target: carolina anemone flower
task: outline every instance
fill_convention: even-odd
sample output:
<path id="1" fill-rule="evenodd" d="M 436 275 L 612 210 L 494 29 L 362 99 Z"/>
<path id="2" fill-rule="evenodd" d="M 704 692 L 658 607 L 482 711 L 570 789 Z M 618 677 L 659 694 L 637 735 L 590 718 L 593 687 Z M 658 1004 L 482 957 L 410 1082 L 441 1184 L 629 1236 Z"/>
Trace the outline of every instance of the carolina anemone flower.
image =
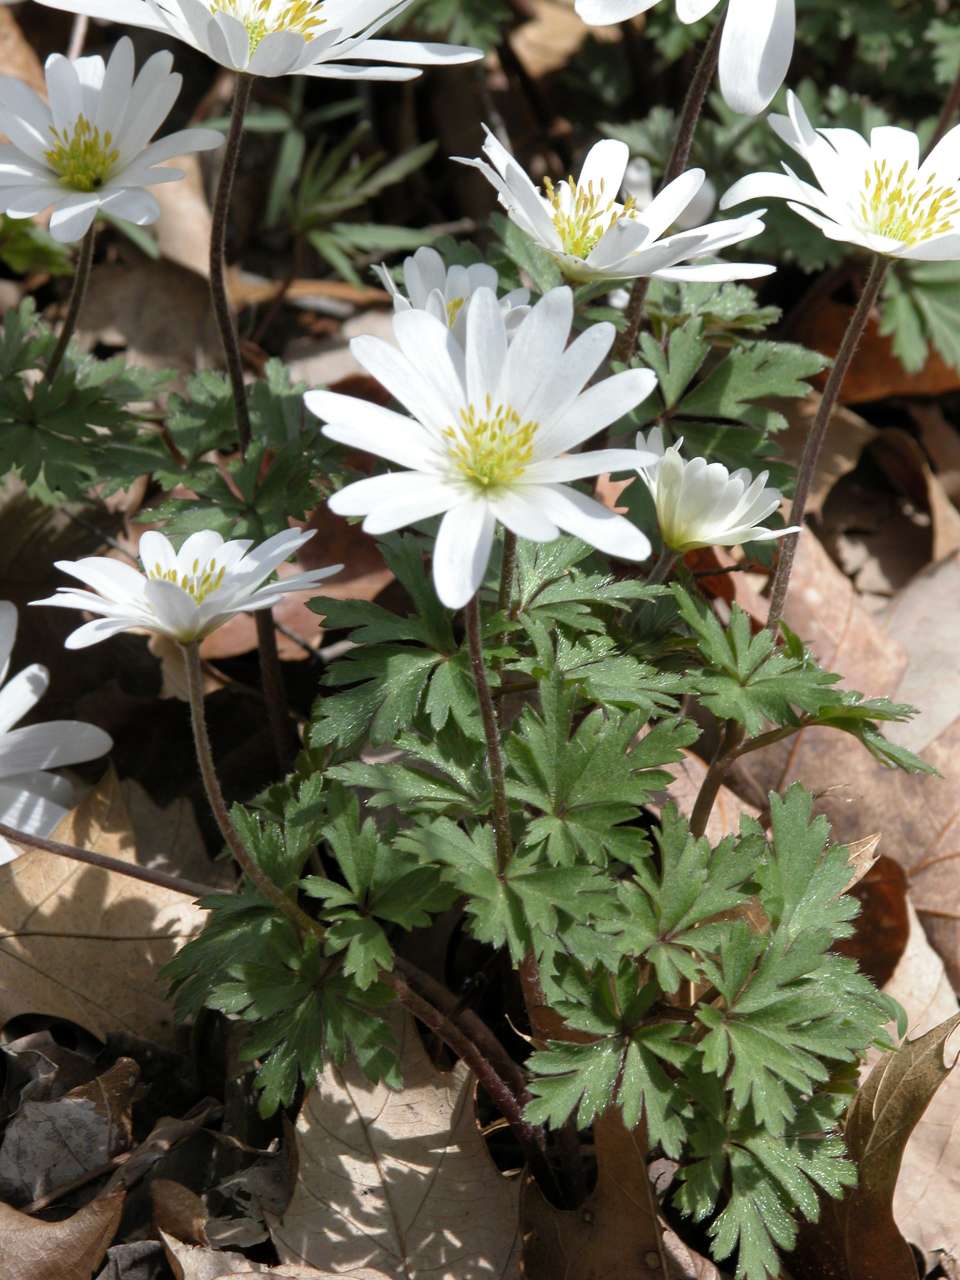
<path id="1" fill-rule="evenodd" d="M 719 60 L 719 80 L 724 99 L 733 111 L 754 116 L 765 110 L 784 82 L 793 56 L 796 26 L 795 0 L 729 0 L 721 41 Z M 659 0 L 577 0 L 576 11 L 585 22 L 591 25 L 612 24 L 627 20 L 652 8 Z M 676 0 L 676 16 L 687 25 L 697 21 L 716 8 L 720 0 Z"/>
<path id="2" fill-rule="evenodd" d="M 568 347 L 574 312 L 572 290 L 563 286 L 546 294 L 532 309 L 509 342 L 505 317 L 494 292 L 482 287 L 469 302 L 462 348 L 446 324 L 423 311 L 408 310 L 393 317 L 397 346 L 373 337 L 359 337 L 350 344 L 355 358 L 410 412 L 408 417 L 361 399 L 321 390 L 306 393 L 305 405 L 326 424 L 323 434 L 349 447 L 377 454 L 404 469 L 353 482 L 329 499 L 330 509 L 343 516 L 364 516 L 364 530 L 377 535 L 442 514 L 433 554 L 433 579 L 440 600 L 452 610 L 468 604 L 483 580 L 498 522 L 521 538 L 550 543 L 563 530 L 612 555 L 636 562 L 650 555 L 650 541 L 637 527 L 566 482 L 637 467 L 637 453 L 623 449 L 569 452 L 647 399 L 657 383 L 653 371 L 630 369 L 587 386 L 609 353 L 616 330 L 607 323 L 590 326 Z"/>
<path id="3" fill-rule="evenodd" d="M 758 197 L 786 199 L 790 208 L 818 228 L 827 238 L 855 244 L 876 254 L 899 258 L 936 261 L 960 259 L 960 126 L 953 128 L 921 163 L 918 135 L 893 125 L 873 128 L 869 140 L 852 130 L 841 128 L 814 129 L 796 95 L 788 94 L 788 116 L 772 115 L 768 122 L 780 138 L 807 162 L 819 186 L 803 181 L 784 163 L 784 173 L 759 173 L 746 176 L 734 184 L 720 202 L 723 209 Z"/>
<path id="4" fill-rule="evenodd" d="M 636 443 L 641 455 L 654 458 L 653 463 L 638 461 L 638 469 L 653 498 L 663 543 L 672 551 L 682 554 L 700 547 L 738 545 L 751 541 L 769 541 L 800 530 L 796 527 L 776 529 L 766 528 L 760 523 L 779 509 L 782 499 L 781 491 L 767 486 L 768 472 L 763 472 L 755 478 L 746 468 L 730 473 L 724 465 L 701 457 L 684 460 L 680 451 L 682 440 L 665 449 L 662 430 L 656 427 L 647 435 L 638 432 Z"/>
<path id="5" fill-rule="evenodd" d="M 159 204 L 146 187 L 183 178 L 183 171 L 158 165 L 171 158 L 221 146 L 223 135 L 210 129 L 186 129 L 151 144 L 150 140 L 170 111 L 181 88 L 182 76 L 172 73 L 173 57 L 165 51 L 152 55 L 135 78 L 132 41 L 125 37 L 116 44 L 106 64 L 98 55 L 71 60 L 54 53 L 44 65 L 49 105 L 18 78 L 0 76 L 0 105 L 3 130 L 11 141 L 0 146 L 0 208 L 13 218 L 28 218 L 53 205 L 49 231 L 64 243 L 81 239 L 100 210 L 139 225 L 151 223 L 160 215 Z"/>
<path id="6" fill-rule="evenodd" d="M 422 74 L 415 66 L 356 65 L 343 59 L 356 58 L 374 63 L 431 65 L 470 62 L 482 57 L 481 50 L 460 46 L 374 39 L 375 33 L 410 6 L 413 0 L 38 0 L 49 7 L 160 32 L 184 42 L 232 71 L 268 77 L 296 74 L 338 79 L 407 80 Z"/>
<path id="7" fill-rule="evenodd" d="M 112 749 L 111 737 L 98 727 L 78 721 L 53 721 L 16 728 L 17 723 L 34 708 L 49 687 L 49 671 L 39 664 L 31 664 L 7 680 L 18 623 L 17 608 L 9 602 L 0 602 L 0 773 L 0 823 L 39 836 L 48 836 L 73 804 L 73 788 L 68 780 L 48 770 L 100 758 Z M 0 837 L 0 863 L 10 861 L 17 852 Z"/>
<path id="8" fill-rule="evenodd" d="M 484 263 L 447 267 L 441 255 L 434 248 L 422 247 L 403 262 L 403 277 L 406 294 L 400 292 L 385 264 L 374 266 L 373 270 L 393 299 L 395 311 L 423 310 L 450 326 L 462 346 L 465 335 L 467 305 L 478 288 L 499 289 L 496 269 Z M 513 332 L 529 311 L 530 292 L 526 289 L 517 289 L 499 299 L 509 331 Z"/>
<path id="9" fill-rule="evenodd" d="M 339 571 L 343 565 L 326 567 L 267 582 L 275 570 L 313 536 L 314 530 L 287 529 L 254 548 L 250 540 L 225 541 L 216 531 L 201 531 L 188 536 L 178 553 L 164 534 L 150 530 L 142 536 L 139 549 L 143 572 L 109 557 L 89 557 L 76 562 L 58 561 L 56 567 L 93 589 L 60 588 L 54 596 L 32 604 L 74 608 L 102 616 L 79 627 L 66 640 L 67 649 L 83 648 L 125 631 L 145 631 L 165 635 L 183 644 L 202 639 L 238 613 L 269 609 L 287 593 L 307 589 Z"/>
<path id="10" fill-rule="evenodd" d="M 543 193 L 486 126 L 483 151 L 488 160 L 456 157 L 457 161 L 479 169 L 494 187 L 511 220 L 556 260 L 567 279 L 578 284 L 595 280 L 621 280 L 650 276 L 667 280 L 724 281 L 755 278 L 773 273 L 771 265 L 744 263 L 702 263 L 696 262 L 764 231 L 760 213 L 667 235 L 702 188 L 707 177 L 702 169 L 690 169 L 661 191 L 641 213 L 632 197 L 620 204 L 619 197 L 629 159 L 629 148 L 615 139 L 596 143 L 587 154 L 578 180 L 546 181 Z"/>

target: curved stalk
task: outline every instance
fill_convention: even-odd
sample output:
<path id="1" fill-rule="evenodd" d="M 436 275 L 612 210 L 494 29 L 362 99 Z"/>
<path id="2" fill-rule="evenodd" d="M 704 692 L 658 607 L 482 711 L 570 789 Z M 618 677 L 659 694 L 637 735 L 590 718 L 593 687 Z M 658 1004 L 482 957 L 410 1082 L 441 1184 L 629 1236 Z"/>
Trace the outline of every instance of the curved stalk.
<path id="1" fill-rule="evenodd" d="M 659 189 L 662 190 L 684 172 L 688 165 L 697 127 L 718 66 L 723 24 L 722 18 L 716 25 L 703 50 L 684 102 L 671 155 Z M 645 299 L 650 283 L 650 277 L 640 277 L 634 282 L 626 311 L 626 327 L 619 335 L 613 351 L 613 358 L 625 363 L 633 356 L 643 316 Z"/>
<path id="2" fill-rule="evenodd" d="M 804 446 L 790 518 L 790 524 L 803 527 L 807 504 L 824 442 L 847 375 L 877 300 L 889 266 L 889 259 L 877 256 L 873 262 L 857 307 L 849 323 L 823 393 L 815 420 Z M 767 626 L 775 632 L 782 617 L 794 561 L 799 534 L 793 533 L 783 539 L 773 583 Z"/>
<path id="3" fill-rule="evenodd" d="M 507 612 L 510 608 L 516 567 L 517 545 L 517 536 L 509 530 L 505 530 L 504 537 L 500 583 L 499 588 L 498 607 L 500 612 Z"/>
<path id="4" fill-rule="evenodd" d="M 230 207 L 242 139 L 245 115 L 251 96 L 253 77 L 247 74 L 238 73 L 227 140 L 213 208 L 209 266 L 211 294 L 214 312 L 224 352 L 233 396 L 240 451 L 245 454 L 251 440 L 251 426 L 243 375 L 243 366 L 238 337 L 227 294 L 225 276 L 225 251 Z"/>
<path id="5" fill-rule="evenodd" d="M 76 327 L 91 274 L 96 228 L 94 221 L 84 236 L 81 245 L 66 315 L 57 344 L 51 356 L 44 374 L 45 381 L 52 382 L 56 376 Z"/>

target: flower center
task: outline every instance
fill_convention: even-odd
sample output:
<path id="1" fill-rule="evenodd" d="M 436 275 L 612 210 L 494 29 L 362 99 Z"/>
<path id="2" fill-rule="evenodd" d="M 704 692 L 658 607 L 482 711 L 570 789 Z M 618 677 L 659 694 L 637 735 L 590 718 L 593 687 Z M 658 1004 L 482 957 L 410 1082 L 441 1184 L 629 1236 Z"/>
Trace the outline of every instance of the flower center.
<path id="1" fill-rule="evenodd" d="M 615 198 L 608 199 L 605 193 L 605 183 L 601 181 L 597 190 L 592 181 L 585 186 L 578 186 L 571 177 L 557 188 L 549 177 L 544 180 L 546 196 L 553 210 L 552 218 L 565 252 L 576 257 L 585 258 L 600 240 L 621 218 L 634 216 L 636 204 L 635 197 L 630 196 L 621 208 Z"/>
<path id="2" fill-rule="evenodd" d="M 61 180 L 62 185 L 75 191 L 90 192 L 101 188 L 119 161 L 119 151 L 112 146 L 113 136 L 109 130 L 102 133 L 81 114 L 70 128 L 60 130 L 51 126 L 50 133 L 56 144 L 44 153 L 44 159 Z"/>
<path id="3" fill-rule="evenodd" d="M 539 425 L 535 422 L 523 422 L 518 413 L 507 405 L 494 405 L 489 395 L 482 409 L 478 411 L 473 405 L 461 412 L 459 425 L 446 429 L 444 434 L 449 443 L 449 458 L 461 477 L 485 494 L 508 487 L 518 479 L 532 460 L 534 439 Z"/>
<path id="4" fill-rule="evenodd" d="M 212 14 L 223 13 L 240 21 L 248 32 L 249 52 L 253 54 L 266 35 L 284 31 L 294 32 L 308 41 L 316 37 L 325 20 L 321 15 L 324 0 L 207 0 Z"/>
<path id="5" fill-rule="evenodd" d="M 886 160 L 875 163 L 867 174 L 861 199 L 860 213 L 865 226 L 874 233 L 886 236 L 908 245 L 915 245 L 951 231 L 960 209 L 960 198 L 955 187 L 937 185 L 935 175 L 931 175 L 921 190 L 917 176 L 907 179 L 909 165 L 905 161 L 896 176 Z"/>
<path id="6" fill-rule="evenodd" d="M 149 579 L 172 582 L 192 597 L 196 604 L 200 604 L 221 586 L 226 572 L 226 566 L 218 566 L 216 560 L 212 559 L 201 566 L 201 562 L 197 559 L 193 563 L 190 574 L 180 573 L 174 568 L 164 570 L 158 561 L 147 575 Z"/>

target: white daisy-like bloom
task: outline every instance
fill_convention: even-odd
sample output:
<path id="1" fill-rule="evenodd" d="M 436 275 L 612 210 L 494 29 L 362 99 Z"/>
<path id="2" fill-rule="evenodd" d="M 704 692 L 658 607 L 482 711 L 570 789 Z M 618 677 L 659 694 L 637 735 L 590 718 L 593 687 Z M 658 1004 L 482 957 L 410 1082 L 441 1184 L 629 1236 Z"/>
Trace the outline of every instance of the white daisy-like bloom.
<path id="1" fill-rule="evenodd" d="M 183 77 L 172 72 L 173 58 L 167 51 L 154 54 L 135 77 L 133 46 L 127 37 L 117 43 L 106 64 L 99 55 L 71 60 L 56 53 L 46 60 L 45 70 L 48 104 L 19 78 L 0 76 L 0 107 L 3 131 L 11 141 L 0 145 L 0 208 L 13 218 L 29 218 L 52 206 L 50 232 L 61 243 L 78 240 L 87 232 L 99 210 L 142 226 L 158 219 L 161 207 L 146 187 L 183 178 L 182 171 L 162 165 L 167 159 L 221 146 L 224 135 L 209 129 L 186 129 L 153 143 L 149 141 L 169 113 L 179 93 Z"/>
<path id="2" fill-rule="evenodd" d="M 707 178 L 702 169 L 692 169 L 679 176 L 640 211 L 633 197 L 620 204 L 619 197 L 629 160 L 629 147 L 617 140 L 604 140 L 591 147 L 576 183 L 572 178 L 554 184 L 548 178 L 543 193 L 485 125 L 484 159 L 455 157 L 458 161 L 479 169 L 498 192 L 500 202 L 512 221 L 555 259 L 568 280 L 578 283 L 651 277 L 669 280 L 723 281 L 758 278 L 774 272 L 769 264 L 697 262 L 763 232 L 762 211 L 747 216 L 668 234 L 699 194 Z"/>
<path id="3" fill-rule="evenodd" d="M 394 316 L 395 345 L 371 336 L 358 337 L 350 344 L 354 357 L 409 411 L 409 417 L 355 397 L 319 390 L 305 394 L 306 406 L 325 423 L 324 434 L 340 443 L 381 456 L 403 469 L 351 483 L 330 499 L 330 509 L 343 516 L 364 516 L 364 530 L 378 535 L 442 514 L 433 554 L 433 579 L 440 600 L 452 610 L 468 604 L 483 580 L 498 522 L 521 538 L 548 543 L 565 531 L 614 556 L 638 562 L 650 556 L 650 541 L 637 527 L 566 482 L 637 467 L 637 453 L 620 448 L 573 454 L 575 448 L 646 400 L 657 384 L 653 371 L 630 369 L 587 386 L 608 355 L 616 334 L 612 324 L 590 326 L 568 346 L 574 310 L 572 290 L 563 286 L 546 294 L 531 310 L 510 341 L 503 311 L 492 289 L 477 289 L 468 305 L 463 347 L 446 324 L 424 311 L 409 310 Z"/>
<path id="4" fill-rule="evenodd" d="M 499 283 L 496 269 L 480 262 L 466 267 L 457 265 L 448 268 L 440 254 L 432 247 L 422 247 L 404 261 L 403 268 L 405 294 L 400 291 L 385 264 L 374 266 L 373 270 L 393 300 L 395 313 L 412 309 L 425 311 L 449 326 L 462 346 L 465 336 L 467 306 L 474 293 L 481 287 L 497 292 Z M 529 311 L 530 292 L 526 289 L 517 289 L 503 296 L 500 301 L 509 333 L 513 332 Z"/>
<path id="5" fill-rule="evenodd" d="M 409 80 L 421 74 L 416 66 L 466 63 L 481 59 L 483 51 L 469 47 L 431 43 L 374 39 L 375 33 L 409 7 L 413 0 L 38 0 L 49 7 L 156 31 L 184 42 L 230 70 L 257 76 L 273 77 L 294 74 L 336 79 Z M 411 65 L 358 65 L 347 58 L 379 64 L 415 64 Z"/>
<path id="6" fill-rule="evenodd" d="M 75 721 L 56 721 L 16 728 L 17 723 L 39 702 L 49 686 L 49 672 L 41 664 L 32 664 L 7 681 L 12 650 L 15 642 L 18 619 L 17 608 L 9 602 L 0 602 L 0 785 L 0 823 L 34 835 L 48 836 L 74 804 L 73 788 L 68 780 L 48 770 L 96 759 L 110 752 L 113 744 L 109 735 L 93 725 Z M 17 856 L 16 850 L 0 837 L 0 864 Z"/>
<path id="7" fill-rule="evenodd" d="M 720 202 L 723 209 L 760 196 L 786 199 L 791 209 L 822 231 L 830 239 L 855 244 L 874 253 L 897 258 L 935 261 L 960 260 L 960 126 L 953 128 L 921 163 L 918 135 L 895 125 L 872 128 L 869 141 L 853 130 L 842 128 L 814 129 L 796 95 L 788 94 L 788 116 L 772 115 L 768 120 L 777 135 L 807 162 L 819 186 L 801 180 L 786 163 L 783 174 L 759 173 L 746 176 L 734 184 Z"/>
<path id="8" fill-rule="evenodd" d="M 132 566 L 105 556 L 58 562 L 56 567 L 93 589 L 60 588 L 53 597 L 31 603 L 78 609 L 100 616 L 76 629 L 66 640 L 67 649 L 83 648 L 125 631 L 144 631 L 164 635 L 184 644 L 203 639 L 236 614 L 272 608 L 286 593 L 308 589 L 342 569 L 341 564 L 267 581 L 277 568 L 313 536 L 314 530 L 287 529 L 256 547 L 248 540 L 224 541 L 219 533 L 204 530 L 188 536 L 178 553 L 164 534 L 150 530 L 142 535 L 139 550 L 143 573 Z"/>
<path id="9" fill-rule="evenodd" d="M 638 433 L 636 444 L 641 454 L 654 457 L 654 462 L 639 461 L 637 470 L 653 497 L 663 543 L 672 551 L 682 554 L 700 547 L 739 545 L 746 542 L 773 540 L 798 531 L 798 527 L 770 529 L 760 523 L 780 508 L 782 496 L 779 490 L 767 486 L 768 472 L 763 472 L 755 478 L 746 468 L 730 473 L 725 465 L 701 457 L 685 460 L 680 453 L 682 439 L 665 449 L 662 430 L 656 427 L 646 435 Z"/>
<path id="10" fill-rule="evenodd" d="M 719 80 L 723 97 L 733 111 L 754 116 L 765 110 L 784 82 L 793 56 L 796 28 L 795 0 L 728 0 L 719 56 Z M 652 8 L 659 0 L 577 0 L 576 11 L 588 25 L 606 25 L 628 20 Z M 715 9 L 722 0 L 676 0 L 676 13 L 679 20 L 690 25 Z"/>

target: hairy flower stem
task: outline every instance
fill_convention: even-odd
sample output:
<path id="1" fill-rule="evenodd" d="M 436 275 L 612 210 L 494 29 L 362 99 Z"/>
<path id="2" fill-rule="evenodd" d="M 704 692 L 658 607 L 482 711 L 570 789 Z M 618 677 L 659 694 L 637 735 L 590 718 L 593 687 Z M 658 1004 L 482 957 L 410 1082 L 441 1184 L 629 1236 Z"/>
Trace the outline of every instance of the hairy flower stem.
<path id="1" fill-rule="evenodd" d="M 703 51 L 686 96 L 682 110 L 672 151 L 659 190 L 662 190 L 684 172 L 688 166 L 696 131 L 709 91 L 718 67 L 723 25 L 722 18 L 716 25 Z M 642 321 L 646 296 L 650 282 L 650 277 L 639 277 L 634 282 L 625 313 L 626 325 L 617 338 L 613 353 L 613 359 L 626 363 L 633 356 Z"/>
<path id="2" fill-rule="evenodd" d="M 727 723 L 724 735 L 705 776 L 696 800 L 690 820 L 690 831 L 697 839 L 704 834 L 717 796 L 729 770 L 738 753 L 744 737 L 744 730 L 737 722 L 732 720 Z"/>
<path id="3" fill-rule="evenodd" d="M 313 933 L 323 935 L 322 927 L 264 873 L 247 850 L 230 817 L 215 768 L 205 716 L 202 671 L 198 642 L 181 645 L 184 654 L 188 680 L 188 689 L 196 754 L 207 797 L 224 840 L 235 860 L 260 894 L 290 920 L 300 935 Z"/>
<path id="4" fill-rule="evenodd" d="M 280 659 L 272 610 L 259 610 L 254 613 L 257 635 L 261 685 L 267 711 L 276 763 L 281 772 L 285 772 L 296 745 L 296 738 L 290 720 L 282 663 Z"/>
<path id="5" fill-rule="evenodd" d="M 789 522 L 802 528 L 812 486 L 823 445 L 848 372 L 865 331 L 888 270 L 889 258 L 875 256 L 856 310 L 849 323 L 824 390 L 814 423 L 806 440 L 800 463 L 796 487 Z M 796 532 L 783 539 L 773 583 L 767 625 L 775 633 L 783 614 L 799 536 Z"/>
<path id="6" fill-rule="evenodd" d="M 664 583 L 668 578 L 674 567 L 679 554 L 666 547 L 661 552 L 659 558 L 645 581 L 645 585 L 652 586 Z"/>
<path id="7" fill-rule="evenodd" d="M 46 382 L 52 382 L 58 371 L 75 330 L 89 282 L 92 266 L 96 228 L 94 221 L 82 239 L 66 315 L 58 341 L 48 363 L 44 376 Z"/>
<path id="8" fill-rule="evenodd" d="M 512 593 L 516 567 L 517 545 L 517 538 L 515 534 L 506 529 L 504 536 L 498 603 L 499 612 L 508 612 L 511 605 Z"/>
<path id="9" fill-rule="evenodd" d="M 254 77 L 240 72 L 237 77 L 229 129 L 213 208 L 209 271 L 213 308 L 226 360 L 234 404 L 240 451 L 245 454 L 251 439 L 251 425 L 244 381 L 242 360 L 237 332 L 231 311 L 225 281 L 225 253 L 230 207 L 242 139 L 245 115 L 250 99 Z"/>
<path id="10" fill-rule="evenodd" d="M 497 717 L 485 668 L 482 643 L 479 596 L 475 595 L 465 609 L 466 630 L 474 680 L 484 729 L 493 797 L 493 816 L 499 875 L 505 874 L 513 856 L 513 843 L 506 790 L 504 765 Z"/>

